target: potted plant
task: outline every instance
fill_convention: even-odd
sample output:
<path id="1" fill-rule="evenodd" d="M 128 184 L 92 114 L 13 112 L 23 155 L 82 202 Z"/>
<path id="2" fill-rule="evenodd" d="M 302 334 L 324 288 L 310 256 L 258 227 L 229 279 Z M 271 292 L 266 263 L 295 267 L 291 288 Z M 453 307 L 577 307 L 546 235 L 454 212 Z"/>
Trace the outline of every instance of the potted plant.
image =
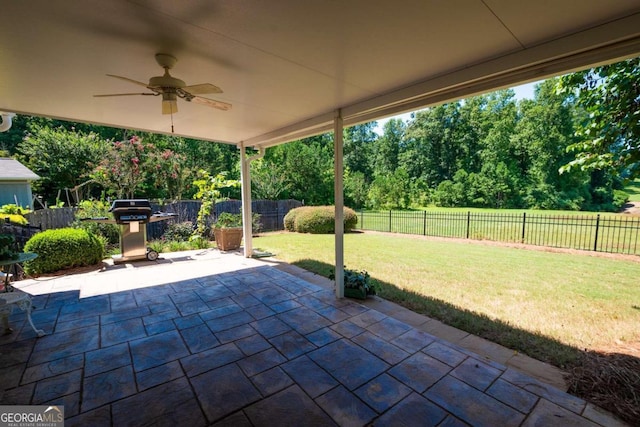
<path id="1" fill-rule="evenodd" d="M 377 291 L 375 285 L 371 283 L 369 273 L 363 270 L 361 271 L 346 269 L 345 267 L 344 272 L 344 296 L 347 297 L 365 300 L 369 295 L 376 295 Z M 332 271 L 329 277 L 331 280 L 335 280 L 335 275 Z"/>
<path id="2" fill-rule="evenodd" d="M 240 247 L 243 235 L 242 222 L 242 216 L 239 214 L 234 214 L 223 212 L 218 217 L 214 227 L 214 237 L 219 250 L 224 251 L 237 249 Z"/>
<path id="3" fill-rule="evenodd" d="M 0 260 L 13 260 L 18 259 L 18 253 L 14 251 L 15 237 L 11 234 L 0 234 Z"/>

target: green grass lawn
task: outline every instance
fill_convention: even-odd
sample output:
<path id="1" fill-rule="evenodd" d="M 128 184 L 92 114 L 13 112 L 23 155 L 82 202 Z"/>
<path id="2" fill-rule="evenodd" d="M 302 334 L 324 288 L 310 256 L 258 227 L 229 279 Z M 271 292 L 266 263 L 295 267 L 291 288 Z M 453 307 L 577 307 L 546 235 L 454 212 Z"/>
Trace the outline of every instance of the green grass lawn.
<path id="1" fill-rule="evenodd" d="M 355 233 L 345 235 L 345 263 L 347 268 L 368 271 L 373 279 L 382 285 L 381 296 L 399 303 L 413 310 L 441 320 L 446 323 L 561 367 L 574 364 L 582 350 L 603 350 L 640 341 L 638 326 L 640 319 L 640 263 L 630 260 L 622 260 L 575 254 L 538 251 L 468 242 L 450 241 L 373 233 Z M 254 247 L 274 253 L 277 258 L 327 276 L 334 264 L 334 236 L 288 233 L 266 234 L 254 240 Z"/>
<path id="2" fill-rule="evenodd" d="M 628 193 L 629 195 L 629 201 L 634 202 L 640 202 L 640 180 L 636 180 L 631 183 L 631 184 L 626 187 L 625 187 L 624 191 Z"/>

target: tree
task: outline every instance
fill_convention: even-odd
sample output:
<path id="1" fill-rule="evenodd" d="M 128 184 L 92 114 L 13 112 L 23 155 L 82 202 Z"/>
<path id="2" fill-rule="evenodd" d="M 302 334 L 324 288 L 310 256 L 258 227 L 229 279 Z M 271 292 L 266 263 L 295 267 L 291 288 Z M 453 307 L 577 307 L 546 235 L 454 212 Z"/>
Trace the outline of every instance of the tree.
<path id="1" fill-rule="evenodd" d="M 290 187 L 285 174 L 281 169 L 269 164 L 262 159 L 258 159 L 251 163 L 251 177 L 253 197 L 257 199 L 278 200 Z"/>
<path id="2" fill-rule="evenodd" d="M 368 198 L 369 207 L 376 209 L 405 209 L 409 207 L 410 203 L 410 193 L 411 187 L 408 174 L 404 168 L 399 168 L 391 174 L 381 175 L 376 176 L 369 189 Z"/>
<path id="3" fill-rule="evenodd" d="M 366 179 L 365 175 L 361 172 L 352 172 L 346 168 L 344 178 L 344 197 L 346 205 L 356 209 L 364 207 L 367 201 L 369 189 L 369 184 Z"/>
<path id="4" fill-rule="evenodd" d="M 97 134 L 78 132 L 60 127 L 51 129 L 46 122 L 33 121 L 29 124 L 27 137 L 17 146 L 17 156 L 20 161 L 41 177 L 41 179 L 33 182 L 34 191 L 50 203 L 55 203 L 60 190 L 70 189 L 87 180 L 92 169 L 106 153 L 107 142 L 101 139 Z"/>
<path id="5" fill-rule="evenodd" d="M 144 196 L 148 198 L 169 195 L 172 199 L 181 196 L 185 183 L 185 175 L 182 167 L 185 157 L 167 149 L 159 152 L 154 144 L 144 141 L 139 136 L 134 136 L 126 141 L 120 141 L 112 143 L 104 157 L 89 175 L 109 192 L 119 198 L 133 198 L 137 195 Z M 148 186 L 143 185 L 148 181 L 152 182 L 153 194 Z M 158 192 L 156 188 L 162 188 L 166 192 Z"/>
<path id="6" fill-rule="evenodd" d="M 520 118 L 516 126 L 513 138 L 515 161 L 525 183 L 524 202 L 527 207 L 543 209 L 580 209 L 588 198 L 589 175 L 577 169 L 560 175 L 559 169 L 571 159 L 571 155 L 567 153 L 567 147 L 575 142 L 573 113 L 574 107 L 567 95 L 556 92 L 557 79 L 549 79 L 536 86 L 534 100 L 524 100 L 519 103 Z"/>
<path id="7" fill-rule="evenodd" d="M 267 149 L 264 159 L 265 167 L 273 168 L 286 176 L 287 190 L 281 193 L 288 197 L 303 201 L 309 205 L 321 205 L 332 204 L 334 199 L 333 178 L 333 140 L 331 134 L 325 134 L 285 144 Z"/>
<path id="8" fill-rule="evenodd" d="M 372 167 L 374 176 L 393 174 L 399 165 L 400 146 L 401 147 L 406 129 L 405 123 L 400 119 L 391 119 L 385 123 L 383 135 L 374 142 L 372 153 L 373 158 Z"/>
<path id="9" fill-rule="evenodd" d="M 193 237 L 200 242 L 204 243 L 208 234 L 209 223 L 209 219 L 212 213 L 212 210 L 216 203 L 225 199 L 221 190 L 223 189 L 240 187 L 241 183 L 237 180 L 230 180 L 226 178 L 226 171 L 213 176 L 204 170 L 197 171 L 197 179 L 192 183 L 198 190 L 193 197 L 202 201 L 197 218 L 197 226 Z"/>
<path id="10" fill-rule="evenodd" d="M 629 179 L 640 177 L 640 78 L 640 57 L 606 65 L 561 77 L 557 90 L 575 95 L 576 105 L 584 110 L 577 134 L 580 140 L 569 147 L 570 151 L 575 154 L 575 158 L 562 168 L 563 173 L 575 167 L 589 171 L 614 169 L 623 177 Z"/>
<path id="11" fill-rule="evenodd" d="M 176 153 L 168 148 L 161 151 L 152 151 L 149 155 L 148 160 L 151 166 L 152 170 L 150 170 L 148 175 L 152 178 L 156 190 L 162 190 L 155 192 L 154 197 L 168 198 L 172 200 L 181 200 L 187 186 L 187 182 L 191 175 L 191 171 L 185 167 L 186 159 L 185 155 Z M 147 197 L 151 197 L 150 191 L 147 191 Z"/>
<path id="12" fill-rule="evenodd" d="M 376 126 L 376 122 L 370 122 L 365 124 L 355 125 L 344 130 L 344 146 L 343 150 L 345 170 L 355 173 L 361 173 L 367 182 L 370 182 L 373 174 L 372 163 L 373 148 L 378 137 L 374 130 Z"/>
<path id="13" fill-rule="evenodd" d="M 441 105 L 417 112 L 413 120 L 409 123 L 406 133 L 407 140 L 403 145 L 403 150 L 401 154 L 401 164 L 407 171 L 411 178 L 423 178 L 431 188 L 437 187 L 440 182 L 452 179 L 459 166 L 459 145 L 457 140 L 459 111 L 460 105 L 458 102 Z"/>

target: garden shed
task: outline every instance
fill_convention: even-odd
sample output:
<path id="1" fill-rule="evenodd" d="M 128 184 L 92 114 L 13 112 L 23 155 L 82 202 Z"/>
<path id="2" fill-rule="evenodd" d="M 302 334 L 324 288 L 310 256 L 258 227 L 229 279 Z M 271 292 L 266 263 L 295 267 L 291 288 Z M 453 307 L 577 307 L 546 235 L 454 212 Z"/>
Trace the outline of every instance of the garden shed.
<path id="1" fill-rule="evenodd" d="M 40 178 L 39 176 L 15 159 L 9 158 L 0 158 L 0 206 L 8 204 L 16 204 L 24 208 L 31 207 L 33 198 L 31 187 L 31 182 Z"/>

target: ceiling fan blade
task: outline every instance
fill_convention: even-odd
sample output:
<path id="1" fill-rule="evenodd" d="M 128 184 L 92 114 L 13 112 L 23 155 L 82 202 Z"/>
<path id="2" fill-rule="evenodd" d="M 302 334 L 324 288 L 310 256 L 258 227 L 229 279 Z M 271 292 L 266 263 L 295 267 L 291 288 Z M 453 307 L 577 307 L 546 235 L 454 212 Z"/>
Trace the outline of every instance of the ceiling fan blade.
<path id="1" fill-rule="evenodd" d="M 198 104 L 207 106 L 225 111 L 231 110 L 232 106 L 231 104 L 220 101 L 214 100 L 207 98 L 196 96 L 194 96 L 190 101 Z"/>
<path id="2" fill-rule="evenodd" d="M 194 95 L 204 94 L 217 93 L 222 93 L 223 91 L 218 87 L 212 84 L 208 83 L 203 84 L 191 85 L 180 88 Z"/>
<path id="3" fill-rule="evenodd" d="M 104 94 L 92 95 L 95 97 L 109 97 L 122 96 L 141 95 L 149 95 L 156 96 L 159 94 L 153 93 L 122 93 L 120 94 Z"/>
<path id="4" fill-rule="evenodd" d="M 107 75 L 107 76 L 115 78 L 122 80 L 141 86 L 145 87 L 149 87 L 147 83 L 140 82 L 126 77 L 116 75 L 108 74 Z"/>

